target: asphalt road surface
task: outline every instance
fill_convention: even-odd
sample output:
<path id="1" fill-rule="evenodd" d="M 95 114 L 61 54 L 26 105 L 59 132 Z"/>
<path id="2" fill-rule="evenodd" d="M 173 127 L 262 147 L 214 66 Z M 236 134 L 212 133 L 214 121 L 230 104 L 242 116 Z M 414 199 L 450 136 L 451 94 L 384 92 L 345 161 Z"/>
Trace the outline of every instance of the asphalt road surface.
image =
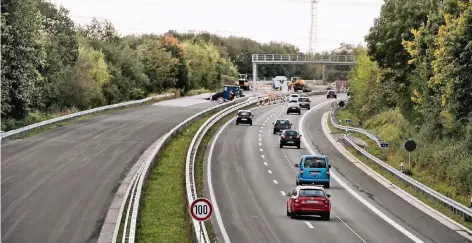
<path id="1" fill-rule="evenodd" d="M 295 171 L 293 165 L 299 161 L 302 155 L 309 154 L 303 143 L 301 149 L 286 147 L 280 150 L 277 136 L 272 134 L 273 122 L 279 118 L 287 118 L 292 121 L 294 129 L 298 129 L 299 115 L 286 115 L 285 104 L 262 108 L 254 111 L 255 116 L 252 126 L 230 124 L 221 134 L 216 143 L 212 157 L 212 184 L 225 229 L 232 242 L 278 242 L 282 243 L 293 242 L 343 242 L 393 243 L 414 241 L 388 223 L 350 194 L 347 190 L 334 180 L 331 181 L 331 188 L 326 190 L 331 194 L 332 205 L 331 220 L 327 222 L 315 217 L 305 217 L 293 220 L 286 216 L 286 197 L 283 192 L 292 191 L 295 186 Z M 321 115 L 330 108 L 328 104 L 319 111 L 312 111 L 305 120 L 303 134 L 316 152 L 327 155 L 333 166 L 332 170 L 352 189 L 391 219 L 418 238 L 417 242 L 458 243 L 470 242 L 461 236 L 410 205 L 358 169 L 332 146 L 323 133 L 321 127 Z M 218 240 L 223 240 L 223 235 L 217 226 L 216 215 L 212 219 Z M 326 96 L 311 97 L 313 106 L 326 100 Z"/>
<path id="2" fill-rule="evenodd" d="M 130 168 L 150 145 L 160 137 L 190 116 L 217 104 L 216 101 L 203 101 L 200 97 L 165 101 L 148 106 L 123 110 L 82 121 L 21 140 L 12 141 L 2 146 L 1 210 L 2 224 L 2 243 L 53 243 L 58 242 L 69 243 L 96 242 L 109 206 L 120 183 Z"/>

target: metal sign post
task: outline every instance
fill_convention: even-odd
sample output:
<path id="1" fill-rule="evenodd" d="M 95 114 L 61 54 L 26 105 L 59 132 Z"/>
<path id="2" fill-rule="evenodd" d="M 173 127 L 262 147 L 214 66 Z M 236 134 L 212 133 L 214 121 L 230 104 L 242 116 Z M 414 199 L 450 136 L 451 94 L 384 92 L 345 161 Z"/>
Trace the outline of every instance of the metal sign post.
<path id="1" fill-rule="evenodd" d="M 416 148 L 417 145 L 415 141 L 410 139 L 408 139 L 405 143 L 404 145 L 405 149 L 408 153 L 409 166 L 409 170 L 411 174 L 411 152 L 413 152 Z"/>
<path id="2" fill-rule="evenodd" d="M 211 217 L 213 210 L 212 204 L 211 203 L 208 199 L 204 198 L 197 198 L 197 199 L 193 201 L 190 207 L 190 213 L 193 218 L 199 222 L 200 233 L 199 234 L 198 238 L 199 238 L 198 242 L 200 243 L 202 239 L 203 235 L 203 225 L 202 227 L 203 222 L 207 220 Z"/>

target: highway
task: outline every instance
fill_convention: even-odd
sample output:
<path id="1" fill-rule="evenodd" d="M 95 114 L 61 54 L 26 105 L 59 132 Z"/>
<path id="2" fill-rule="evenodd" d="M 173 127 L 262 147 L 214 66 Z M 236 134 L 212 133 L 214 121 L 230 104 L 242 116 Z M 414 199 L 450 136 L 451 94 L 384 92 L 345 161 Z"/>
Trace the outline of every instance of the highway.
<path id="1" fill-rule="evenodd" d="M 471 242 L 412 206 L 365 174 L 338 152 L 325 136 L 321 128 L 321 115 L 330 109 L 328 104 L 308 114 L 303 126 L 303 135 L 315 153 L 327 155 L 333 165 L 332 172 L 340 178 L 348 190 L 335 180 L 331 180 L 331 188 L 326 189 L 331 196 L 332 205 L 331 220 L 327 222 L 314 217 L 305 217 L 293 220 L 286 216 L 286 197 L 283 193 L 291 191 L 295 188 L 295 169 L 292 165 L 298 162 L 303 154 L 310 154 L 303 143 L 301 149 L 287 147 L 280 150 L 277 136 L 272 133 L 272 122 L 279 118 L 288 118 L 293 124 L 292 128 L 297 129 L 301 115 L 285 115 L 285 104 L 255 109 L 253 126 L 235 125 L 233 121 L 222 131 L 215 144 L 211 159 L 211 181 L 214 192 L 212 199 L 216 199 L 220 214 L 212 217 L 213 226 L 219 242 L 223 242 L 225 236 L 235 243 L 244 242 L 321 242 L 356 242 L 381 243 L 416 242 L 458 243 Z M 311 97 L 313 106 L 327 100 L 325 96 Z M 224 226 L 224 231 L 217 227 L 219 215 Z M 349 190 L 367 202 L 367 206 L 351 194 Z M 374 210 L 378 210 L 383 216 L 379 216 Z"/>
<path id="2" fill-rule="evenodd" d="M 2 146 L 2 177 L 1 181 L 2 219 L 2 242 L 9 243 L 54 243 L 58 242 L 69 243 L 96 242 L 109 206 L 120 183 L 130 168 L 147 148 L 160 137 L 190 116 L 218 103 L 204 100 L 199 96 L 165 101 L 142 107 L 118 111 L 81 121 L 24 139 L 11 141 Z"/>

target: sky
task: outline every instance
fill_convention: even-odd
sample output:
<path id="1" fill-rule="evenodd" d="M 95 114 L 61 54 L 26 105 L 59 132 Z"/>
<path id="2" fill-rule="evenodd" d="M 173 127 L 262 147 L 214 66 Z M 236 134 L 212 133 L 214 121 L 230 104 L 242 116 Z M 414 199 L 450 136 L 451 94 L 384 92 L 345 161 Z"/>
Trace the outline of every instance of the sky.
<path id="1" fill-rule="evenodd" d="M 257 41 L 266 43 L 271 41 L 286 42 L 299 47 L 302 52 L 308 51 L 311 20 L 311 0 L 202 0 L 196 1 L 186 0 L 50 0 L 55 4 L 63 6 L 69 10 L 71 18 L 78 24 L 88 24 L 94 16 L 101 20 L 106 19 L 112 23 L 120 34 L 164 33 L 169 30 L 186 31 L 192 30 L 199 31 L 206 31 L 225 36 L 231 35 L 248 37 Z M 379 16 L 382 0 L 317 0 L 316 36 L 315 51 L 331 50 L 337 48 L 340 43 L 359 44 L 364 43 L 364 38 L 373 24 L 375 18 Z"/>

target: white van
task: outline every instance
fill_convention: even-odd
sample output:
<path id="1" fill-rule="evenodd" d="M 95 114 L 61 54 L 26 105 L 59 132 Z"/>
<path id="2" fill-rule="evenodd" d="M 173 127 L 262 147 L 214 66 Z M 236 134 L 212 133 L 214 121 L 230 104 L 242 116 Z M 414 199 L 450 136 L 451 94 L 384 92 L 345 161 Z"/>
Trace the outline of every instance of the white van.
<path id="1" fill-rule="evenodd" d="M 300 94 L 291 94 L 289 97 L 289 102 L 296 101 L 294 102 L 298 102 L 298 98 L 300 98 Z"/>

